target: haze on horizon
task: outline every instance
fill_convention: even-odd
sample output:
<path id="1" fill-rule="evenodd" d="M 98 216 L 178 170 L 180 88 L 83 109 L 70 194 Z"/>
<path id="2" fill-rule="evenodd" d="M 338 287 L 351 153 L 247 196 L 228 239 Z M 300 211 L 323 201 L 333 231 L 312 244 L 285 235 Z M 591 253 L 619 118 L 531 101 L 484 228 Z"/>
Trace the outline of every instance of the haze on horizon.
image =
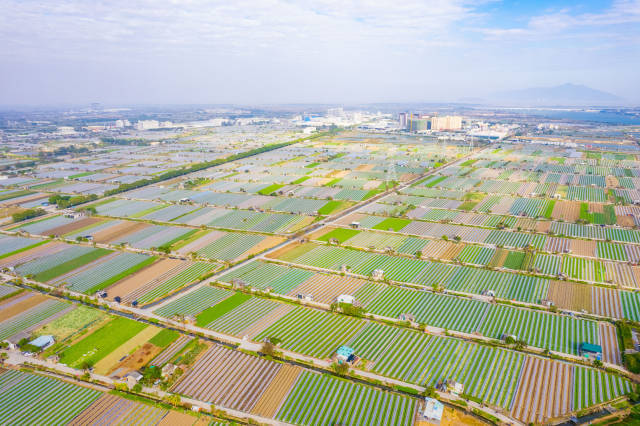
<path id="1" fill-rule="evenodd" d="M 621 96 L 628 103 L 640 104 L 640 0 L 586 1 L 560 1 L 373 0 L 351 1 L 339 0 L 153 1 L 141 0 L 88 2 L 76 0 L 41 1 L 23 0 L 0 0 L 0 105 L 52 105 L 100 102 L 107 104 L 200 104 L 438 102 L 482 97 L 497 91 L 570 83 L 581 84 Z"/>

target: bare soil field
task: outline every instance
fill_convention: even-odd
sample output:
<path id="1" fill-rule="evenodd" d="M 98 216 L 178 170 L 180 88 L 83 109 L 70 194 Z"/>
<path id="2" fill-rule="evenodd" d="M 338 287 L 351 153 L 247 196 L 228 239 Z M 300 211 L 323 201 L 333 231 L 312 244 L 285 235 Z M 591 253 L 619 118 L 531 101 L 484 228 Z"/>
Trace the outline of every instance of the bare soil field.
<path id="1" fill-rule="evenodd" d="M 46 235 L 52 235 L 61 236 L 75 231 L 99 222 L 103 221 L 103 219 L 97 218 L 86 218 L 64 225 L 60 226 L 50 229 L 46 231 Z"/>
<path id="2" fill-rule="evenodd" d="M 282 403 L 289 393 L 290 389 L 297 380 L 301 370 L 299 367 L 286 364 L 280 370 L 252 409 L 250 413 L 269 418 L 273 418 L 276 414 Z"/>
<path id="3" fill-rule="evenodd" d="M 596 314 L 614 318 L 622 318 L 622 308 L 620 294 L 616 289 L 610 288 L 606 288 L 594 286 L 592 289 L 592 301 L 591 312 Z"/>
<path id="4" fill-rule="evenodd" d="M 169 271 L 184 262 L 177 259 L 163 259 L 148 266 L 131 276 L 115 283 L 106 289 L 109 300 L 113 300 L 117 296 L 123 297 L 148 283 L 158 277 Z"/>
<path id="5" fill-rule="evenodd" d="M 619 186 L 619 182 L 617 178 L 618 177 L 612 176 L 614 175 L 610 175 L 605 177 L 605 183 L 607 188 L 616 188 Z"/>
<path id="6" fill-rule="evenodd" d="M 279 244 L 286 239 L 282 237 L 272 236 L 268 236 L 263 240 L 246 252 L 234 260 L 234 262 L 247 257 L 253 255 L 260 253 L 263 251 L 268 249 Z"/>
<path id="7" fill-rule="evenodd" d="M 158 426 L 191 426 L 198 422 L 199 418 L 188 414 L 172 410 L 158 423 Z M 208 424 L 207 418 L 203 417 L 201 418 L 205 421 L 204 425 Z"/>
<path id="8" fill-rule="evenodd" d="M 495 253 L 488 265 L 488 266 L 498 268 L 502 267 L 508 255 L 509 251 L 504 249 L 498 249 Z"/>
<path id="9" fill-rule="evenodd" d="M 276 259 L 280 258 L 290 251 L 302 246 L 302 244 L 297 242 L 293 242 L 295 243 L 288 244 L 281 248 L 273 252 L 269 253 L 266 257 L 274 259 Z"/>
<path id="10" fill-rule="evenodd" d="M 590 202 L 589 205 L 589 212 L 592 213 L 604 213 L 604 204 L 600 203 Z"/>
<path id="11" fill-rule="evenodd" d="M 368 171 L 372 170 L 375 166 L 375 164 L 364 164 L 357 166 L 355 169 L 355 171 Z"/>
<path id="12" fill-rule="evenodd" d="M 617 225 L 624 227 L 634 227 L 635 223 L 632 215 L 622 215 L 616 217 L 616 221 Z"/>
<path id="13" fill-rule="evenodd" d="M 555 280 L 550 282 L 548 292 L 547 298 L 555 303 L 555 305 L 562 309 L 567 309 L 579 311 L 583 310 L 587 311 L 591 311 L 592 307 L 592 287 L 582 284 L 575 283 L 568 281 L 559 281 Z"/>
<path id="14" fill-rule="evenodd" d="M 162 348 L 156 346 L 150 343 L 145 343 L 138 349 L 112 368 L 113 371 L 118 373 L 119 378 L 132 371 L 138 370 L 144 366 L 162 351 Z"/>
<path id="15" fill-rule="evenodd" d="M 336 223 L 340 225 L 349 225 L 353 222 L 359 222 L 363 218 L 367 216 L 367 215 L 360 213 L 351 213 L 337 221 Z"/>
<path id="16" fill-rule="evenodd" d="M 515 228 L 521 228 L 522 230 L 531 231 L 535 230 L 538 222 L 534 219 L 530 218 L 518 218 L 515 224 Z"/>
<path id="17" fill-rule="evenodd" d="M 351 277 L 336 275 L 332 275 L 317 273 L 290 291 L 287 295 L 294 296 L 299 293 L 311 294 L 315 302 L 330 304 L 334 302 L 336 297 L 342 294 L 353 294 L 361 287 L 368 282 L 365 280 Z"/>
<path id="18" fill-rule="evenodd" d="M 571 239 L 571 247 L 570 249 L 571 253 L 581 256 L 595 257 L 596 253 L 596 242 L 594 241 Z"/>
<path id="19" fill-rule="evenodd" d="M 552 219 L 557 220 L 562 220 L 568 222 L 574 222 L 579 219 L 580 211 L 580 202 L 572 201 L 562 201 L 558 200 L 555 205 L 551 215 Z"/>
<path id="20" fill-rule="evenodd" d="M 549 221 L 538 221 L 535 226 L 535 231 L 541 233 L 547 233 L 549 230 L 551 226 L 551 222 Z"/>
<path id="21" fill-rule="evenodd" d="M 162 330 L 160 328 L 153 326 L 148 326 L 96 363 L 94 367 L 97 374 L 102 374 L 104 375 L 112 371 L 114 367 L 118 365 L 121 358 L 130 354 L 134 350 L 145 343 Z"/>
<path id="22" fill-rule="evenodd" d="M 97 232 L 94 236 L 94 241 L 98 243 L 106 243 L 123 237 L 134 232 L 140 231 L 148 226 L 146 223 L 130 221 L 124 221 L 124 222 L 108 228 L 104 230 Z"/>

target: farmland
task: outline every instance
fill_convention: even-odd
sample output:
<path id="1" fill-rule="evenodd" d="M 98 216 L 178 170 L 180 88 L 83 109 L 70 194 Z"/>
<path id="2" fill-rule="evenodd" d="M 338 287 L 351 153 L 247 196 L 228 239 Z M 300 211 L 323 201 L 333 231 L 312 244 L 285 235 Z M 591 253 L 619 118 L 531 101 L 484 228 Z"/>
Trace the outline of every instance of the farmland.
<path id="1" fill-rule="evenodd" d="M 101 145 L 92 156 L 79 154 L 40 163 L 0 181 L 0 204 L 13 208 L 46 207 L 46 215 L 4 226 L 0 235 L 0 268 L 16 287 L 0 283 L 0 340 L 6 340 L 14 358 L 27 349 L 51 368 L 72 367 L 81 380 L 83 370 L 115 380 L 134 394 L 142 386 L 159 389 L 196 400 L 216 410 L 229 410 L 294 424 L 416 424 L 424 401 L 380 384 L 421 391 L 436 386 L 439 399 L 452 397 L 448 384 L 459 383 L 464 389 L 457 397 L 505 420 L 541 423 L 574 415 L 629 394 L 634 385 L 631 364 L 619 342 L 623 325 L 637 331 L 640 323 L 640 208 L 636 207 L 640 158 L 635 145 L 619 140 L 609 145 L 592 136 L 580 143 L 581 126 L 564 129 L 558 138 L 547 138 L 555 129 L 522 126 L 520 136 L 480 143 L 472 153 L 468 140 L 354 128 L 306 138 L 294 125 L 280 132 L 272 122 L 238 130 L 230 126 L 140 132 L 155 143 Z M 23 415 L 25 423 L 39 423 L 35 413 L 47 407 L 65 423 L 194 423 L 162 407 L 70 386 L 67 412 L 51 405 L 52 396 L 45 396 Z M 32 381 L 34 385 L 9 390 L 12 407 L 32 389 L 48 389 L 39 376 L 0 372 L 0 387 Z M 53 336 L 55 344 L 40 352 L 25 343 L 38 336 Z M 338 362 L 342 345 L 355 351 L 344 368 Z M 69 201 L 72 195 L 85 201 L 67 208 L 43 204 Z M 138 387 L 123 377 L 135 370 L 143 375 Z M 598 349 L 598 361 L 581 347 Z M 343 368 L 363 379 L 339 373 Z M 175 136 L 155 141 L 159 133 Z M 18 291 L 17 284 L 37 289 Z"/>

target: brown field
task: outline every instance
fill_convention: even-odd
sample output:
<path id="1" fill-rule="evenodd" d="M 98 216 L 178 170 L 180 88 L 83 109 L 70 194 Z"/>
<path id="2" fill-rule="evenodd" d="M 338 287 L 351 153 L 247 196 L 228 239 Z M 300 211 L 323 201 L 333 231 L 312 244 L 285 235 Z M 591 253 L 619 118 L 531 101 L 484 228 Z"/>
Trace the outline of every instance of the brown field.
<path id="1" fill-rule="evenodd" d="M 121 358 L 130 354 L 134 350 L 145 343 L 162 330 L 160 328 L 153 326 L 148 326 L 96 363 L 94 367 L 97 374 L 106 374 L 112 371 L 114 366 L 118 365 Z"/>
<path id="2" fill-rule="evenodd" d="M 139 348 L 114 367 L 112 369 L 120 378 L 131 371 L 138 370 L 144 366 L 163 350 L 161 348 L 150 343 L 145 343 Z"/>
<path id="3" fill-rule="evenodd" d="M 350 173 L 350 170 L 334 170 L 330 172 L 324 177 L 333 179 L 338 178 L 342 178 L 346 176 Z"/>
<path id="4" fill-rule="evenodd" d="M 357 166 L 355 169 L 355 171 L 368 171 L 372 170 L 375 166 L 375 164 L 364 164 Z"/>
<path id="5" fill-rule="evenodd" d="M 636 283 L 635 287 L 638 288 L 640 287 L 638 284 L 639 282 L 640 284 L 640 267 L 636 266 L 632 266 L 631 268 L 634 278 L 635 283 Z"/>
<path id="6" fill-rule="evenodd" d="M 283 366 L 252 409 L 250 413 L 268 418 L 273 418 L 276 414 L 282 403 L 288 394 L 291 388 L 296 381 L 301 371 L 300 367 L 288 365 Z"/>
<path id="7" fill-rule="evenodd" d="M 541 233 L 547 233 L 549 230 L 551 226 L 551 222 L 549 221 L 538 221 L 535 226 L 535 231 Z"/>
<path id="8" fill-rule="evenodd" d="M 93 224 L 99 222 L 103 221 L 103 219 L 97 218 L 86 218 L 76 221 L 47 230 L 46 233 L 48 235 L 54 235 L 59 236 L 64 235 L 83 228 Z"/>
<path id="9" fill-rule="evenodd" d="M 0 218 L 4 218 L 12 215 L 16 213 L 24 211 L 25 209 L 21 207 L 13 206 L 11 207 L 1 207 L 0 210 Z"/>
<path id="10" fill-rule="evenodd" d="M 520 217 L 522 218 L 518 218 L 514 226 L 517 230 L 518 227 L 522 229 L 523 230 L 531 230 L 529 231 L 535 230 L 538 222 L 534 219 L 530 218 L 524 218 Z"/>
<path id="11" fill-rule="evenodd" d="M 611 188 L 616 188 L 619 186 L 619 182 L 617 178 L 617 177 L 610 175 L 605 177 L 605 181 L 606 187 Z"/>
<path id="12" fill-rule="evenodd" d="M 557 220 L 563 220 L 567 222 L 574 222 L 579 219 L 580 209 L 580 202 L 572 201 L 560 201 L 559 199 L 556 203 L 552 212 L 552 219 Z"/>
<path id="13" fill-rule="evenodd" d="M 140 271 L 112 285 L 106 289 L 109 300 L 113 300 L 114 297 L 118 296 L 123 297 L 139 288 L 149 282 L 169 271 L 184 262 L 176 259 L 163 259 L 146 267 Z"/>
<path id="14" fill-rule="evenodd" d="M 401 182 L 405 182 L 409 181 L 418 177 L 420 175 L 413 173 L 405 173 L 401 175 L 400 175 L 399 179 Z"/>
<path id="15" fill-rule="evenodd" d="M 351 213 L 337 221 L 336 223 L 340 225 L 349 225 L 353 222 L 357 222 L 361 220 L 363 220 L 361 219 L 367 216 L 367 215 L 360 213 Z"/>
<path id="16" fill-rule="evenodd" d="M 296 223 L 295 223 L 289 228 L 284 231 L 286 233 L 294 233 L 306 227 L 314 222 L 316 218 L 312 216 L 305 216 L 302 220 Z"/>
<path id="17" fill-rule="evenodd" d="M 316 240 L 334 229 L 337 229 L 334 227 L 330 226 L 328 227 L 324 227 L 308 235 L 307 238 L 310 240 Z"/>
<path id="18" fill-rule="evenodd" d="M 259 321 L 255 322 L 251 325 L 238 334 L 241 336 L 246 336 L 251 340 L 272 324 L 292 310 L 293 306 L 289 304 L 283 304 L 270 312 L 266 315 L 262 317 Z"/>
<path id="19" fill-rule="evenodd" d="M 607 261 L 604 262 L 605 276 L 605 280 L 609 283 L 622 287 L 637 288 L 637 282 L 634 274 L 633 267 L 625 263 Z"/>
<path id="20" fill-rule="evenodd" d="M 599 324 L 599 338 L 602 349 L 602 355 L 603 361 L 614 364 L 620 365 L 622 364 L 620 350 L 619 352 L 616 330 L 615 326 L 609 323 L 601 322 Z"/>
<path id="21" fill-rule="evenodd" d="M 295 250 L 295 249 L 303 246 L 301 243 L 295 242 L 294 243 L 288 244 L 281 248 L 277 250 L 266 255 L 266 257 L 274 259 L 283 258 L 289 252 Z"/>
<path id="22" fill-rule="evenodd" d="M 121 223 L 114 226 L 98 232 L 94 236 L 94 241 L 98 243 L 106 243 L 113 240 L 123 237 L 131 233 L 142 230 L 148 226 L 146 223 L 129 221 L 125 221 Z"/>
<path id="23" fill-rule="evenodd" d="M 440 255 L 440 259 L 445 260 L 451 260 L 457 257 L 464 248 L 466 245 L 463 243 L 448 243 L 450 244 Z"/>
<path id="24" fill-rule="evenodd" d="M 468 426 L 484 426 L 487 424 L 470 415 L 465 413 L 465 412 L 451 408 L 452 407 L 445 406 L 442 418 L 438 425 L 439 426 L 459 426 L 463 425 Z M 435 426 L 437 424 L 421 420 L 417 420 L 414 426 Z"/>
<path id="25" fill-rule="evenodd" d="M 589 202 L 589 212 L 592 213 L 604 213 L 604 204 L 600 203 Z"/>
<path id="26" fill-rule="evenodd" d="M 495 253 L 488 265 L 488 266 L 498 268 L 502 267 L 506 258 L 508 255 L 509 251 L 504 249 L 498 249 Z"/>
<path id="27" fill-rule="evenodd" d="M 628 215 L 621 215 L 616 217 L 616 222 L 619 226 L 628 227 L 633 227 L 635 224 L 633 217 L 634 216 Z"/>
<path id="28" fill-rule="evenodd" d="M 272 236 L 268 236 L 263 240 L 246 252 L 240 256 L 236 258 L 233 262 L 235 262 L 245 257 L 257 254 L 282 242 L 286 239 L 282 237 Z"/>
<path id="29" fill-rule="evenodd" d="M 158 424 L 158 426 L 190 426 L 195 424 L 200 419 L 196 417 L 189 414 L 171 410 Z M 205 417 L 201 417 L 205 421 L 204 425 L 209 424 Z"/>
<path id="30" fill-rule="evenodd" d="M 299 293 L 304 293 L 313 295 L 313 300 L 320 303 L 330 304 L 334 302 L 336 297 L 342 294 L 353 294 L 361 287 L 368 282 L 365 280 L 346 276 L 322 274 L 319 273 L 314 275 L 290 291 L 287 295 L 294 296 Z"/>
<path id="31" fill-rule="evenodd" d="M 576 255 L 581 256 L 595 257 L 596 253 L 596 241 L 580 240 L 576 239 L 572 239 L 571 242 L 570 249 L 571 253 Z"/>
<path id="32" fill-rule="evenodd" d="M 575 283 L 567 281 L 559 281 L 555 280 L 550 282 L 548 292 L 547 298 L 560 308 L 578 311 L 584 310 L 587 311 L 591 311 L 592 288 L 587 285 Z"/>
<path id="33" fill-rule="evenodd" d="M 571 388 L 573 373 L 573 368 L 568 364 L 535 357 L 526 357 L 516 392 L 512 409 L 512 415 L 525 423 L 541 423 L 548 419 L 555 418 L 567 413 L 571 410 Z"/>
<path id="34" fill-rule="evenodd" d="M 32 293 L 32 296 L 24 299 L 10 306 L 8 306 L 0 311 L 2 315 L 3 320 L 8 319 L 23 312 L 24 311 L 34 307 L 39 304 L 49 299 L 41 294 Z"/>
<path id="35" fill-rule="evenodd" d="M 202 354 L 187 373 L 183 374 L 180 381 L 174 386 L 171 391 L 198 399 L 208 401 L 221 406 L 244 411 L 251 410 L 283 365 L 236 351 L 230 350 L 216 344 Z"/>

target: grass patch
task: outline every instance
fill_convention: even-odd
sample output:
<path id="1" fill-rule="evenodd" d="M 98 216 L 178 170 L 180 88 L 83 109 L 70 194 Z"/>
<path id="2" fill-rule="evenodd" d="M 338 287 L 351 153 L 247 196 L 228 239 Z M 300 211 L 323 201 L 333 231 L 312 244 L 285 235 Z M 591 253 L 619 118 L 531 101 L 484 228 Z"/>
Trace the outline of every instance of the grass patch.
<path id="1" fill-rule="evenodd" d="M 263 195 L 269 195 L 281 188 L 285 186 L 284 184 L 272 184 L 258 191 L 258 194 Z"/>
<path id="2" fill-rule="evenodd" d="M 323 185 L 323 186 L 328 187 L 334 186 L 335 185 L 343 179 L 339 178 L 336 178 Z"/>
<path id="3" fill-rule="evenodd" d="M 434 187 L 434 186 L 443 181 L 448 177 L 445 176 L 439 176 L 439 177 L 430 181 L 424 185 L 425 187 L 430 188 Z"/>
<path id="4" fill-rule="evenodd" d="M 304 176 L 290 183 L 293 184 L 300 184 L 309 179 L 310 179 L 310 176 Z"/>
<path id="5" fill-rule="evenodd" d="M 466 201 L 457 207 L 457 209 L 467 211 L 471 210 L 474 207 L 479 203 L 476 201 Z"/>
<path id="6" fill-rule="evenodd" d="M 353 229 L 340 228 L 336 228 L 318 238 L 319 241 L 323 241 L 328 242 L 332 239 L 337 239 L 341 243 L 347 240 L 360 233 L 361 231 Z"/>
<path id="7" fill-rule="evenodd" d="M 609 225 L 613 225 L 617 223 L 617 218 L 615 213 L 615 209 L 613 205 L 606 205 L 603 207 L 604 213 L 604 220 L 605 224 Z"/>
<path id="8" fill-rule="evenodd" d="M 150 257 L 142 262 L 110 278 L 86 291 L 85 294 L 91 294 L 97 291 L 101 290 L 122 279 L 153 263 L 158 258 L 154 257 Z"/>
<path id="9" fill-rule="evenodd" d="M 374 189 L 367 192 L 363 198 L 363 200 L 366 200 L 380 193 L 382 191 L 379 189 Z"/>
<path id="10" fill-rule="evenodd" d="M 202 237 L 211 232 L 211 230 L 194 230 L 197 231 L 185 238 L 180 240 L 176 243 L 175 243 L 171 250 L 177 250 L 181 248 Z"/>
<path id="11" fill-rule="evenodd" d="M 0 255 L 0 259 L 1 259 L 20 253 L 31 249 L 44 244 L 48 242 L 47 240 L 42 240 L 32 245 L 7 253 Z"/>
<path id="12" fill-rule="evenodd" d="M 387 218 L 373 227 L 372 229 L 385 230 L 392 230 L 397 232 L 406 226 L 411 223 L 411 220 L 406 219 L 394 218 Z"/>
<path id="13" fill-rule="evenodd" d="M 75 334 L 86 327 L 86 326 L 95 322 L 106 318 L 107 314 L 99 310 L 80 305 L 76 308 L 66 314 L 43 326 L 36 330 L 33 337 L 44 335 L 53 335 L 57 343 L 64 339 Z"/>
<path id="14" fill-rule="evenodd" d="M 102 359 L 122 344 L 133 337 L 147 327 L 147 325 L 124 317 L 117 317 L 104 326 L 94 332 L 70 347 L 63 351 L 60 357 L 60 362 L 72 367 L 81 367 L 85 364 L 93 365 Z"/>
<path id="15" fill-rule="evenodd" d="M 188 239 L 200 230 L 196 229 L 192 229 L 186 233 L 171 240 L 163 244 L 161 247 L 166 247 L 170 248 L 175 244 L 183 240 Z"/>
<path id="16" fill-rule="evenodd" d="M 328 215 L 332 213 L 343 209 L 347 207 L 348 203 L 344 201 L 334 200 L 328 202 L 318 210 L 318 215 Z"/>
<path id="17" fill-rule="evenodd" d="M 557 200 L 551 200 L 547 207 L 543 213 L 543 216 L 548 219 L 551 219 L 552 214 L 556 201 Z"/>
<path id="18" fill-rule="evenodd" d="M 196 318 L 196 324 L 199 326 L 204 327 L 225 314 L 231 311 L 243 303 L 251 299 L 251 296 L 243 293 L 235 293 L 235 294 L 215 305 L 202 311 Z"/>
<path id="19" fill-rule="evenodd" d="M 478 202 L 482 201 L 485 197 L 485 194 L 474 192 L 469 192 L 465 194 L 464 193 L 463 200 L 466 201 L 473 201 Z"/>
<path id="20" fill-rule="evenodd" d="M 309 164 L 304 167 L 308 168 L 313 168 L 319 165 L 321 163 L 317 162 L 316 162 Z"/>
<path id="21" fill-rule="evenodd" d="M 150 343 L 161 348 L 165 348 L 179 338 L 180 333 L 174 330 L 167 329 L 163 329 L 148 341 Z"/>
<path id="22" fill-rule="evenodd" d="M 468 167 L 474 164 L 477 160 L 478 159 L 470 159 L 460 164 L 460 166 L 464 167 Z"/>
<path id="23" fill-rule="evenodd" d="M 504 262 L 503 267 L 514 270 L 518 270 L 522 268 L 522 266 L 525 256 L 525 252 L 515 251 L 510 251 L 507 256 Z"/>
<path id="24" fill-rule="evenodd" d="M 84 172 L 82 173 L 81 173 L 69 176 L 69 179 L 76 179 L 82 177 L 88 176 L 94 174 L 94 172 Z"/>
<path id="25" fill-rule="evenodd" d="M 90 207 L 96 208 L 103 205 L 110 203 L 116 200 L 116 198 L 109 198 L 90 204 L 84 208 L 92 208 Z"/>
<path id="26" fill-rule="evenodd" d="M 39 273 L 34 276 L 35 281 L 46 282 L 50 280 L 96 260 L 105 255 L 112 252 L 111 250 L 100 248 L 91 251 L 54 267 Z"/>

